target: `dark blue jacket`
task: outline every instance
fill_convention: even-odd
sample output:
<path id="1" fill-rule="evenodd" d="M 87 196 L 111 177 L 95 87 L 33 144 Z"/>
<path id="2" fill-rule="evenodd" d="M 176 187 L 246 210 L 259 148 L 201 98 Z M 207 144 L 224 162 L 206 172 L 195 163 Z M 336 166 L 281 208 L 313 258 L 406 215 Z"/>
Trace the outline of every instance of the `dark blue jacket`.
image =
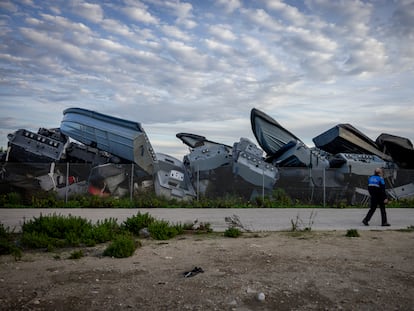
<path id="1" fill-rule="evenodd" d="M 376 175 L 373 175 L 368 178 L 368 190 L 371 196 L 381 200 L 385 200 L 387 197 L 385 190 L 385 183 L 384 179 L 380 176 Z"/>

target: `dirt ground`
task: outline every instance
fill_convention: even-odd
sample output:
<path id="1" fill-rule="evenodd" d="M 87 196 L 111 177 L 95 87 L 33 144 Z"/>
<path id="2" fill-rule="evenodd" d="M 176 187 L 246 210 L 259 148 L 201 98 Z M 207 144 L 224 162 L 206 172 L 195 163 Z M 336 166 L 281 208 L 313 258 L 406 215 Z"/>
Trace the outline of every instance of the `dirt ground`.
<path id="1" fill-rule="evenodd" d="M 102 257 L 105 245 L 83 249 L 85 256 L 78 260 L 68 259 L 73 249 L 50 253 L 44 252 L 25 252 L 20 262 L 9 256 L 0 256 L 0 310 L 7 310 L 414 310 L 414 232 L 386 231 L 363 231 L 358 238 L 349 238 L 341 231 L 297 233 L 293 232 L 245 233 L 240 238 L 225 238 L 221 232 L 207 235 L 188 234 L 168 241 L 142 240 L 142 247 L 138 248 L 132 257 L 121 259 Z M 204 272 L 185 278 L 184 273 L 190 271 L 199 266 Z M 257 298 L 259 293 L 264 293 L 264 301 Z"/>

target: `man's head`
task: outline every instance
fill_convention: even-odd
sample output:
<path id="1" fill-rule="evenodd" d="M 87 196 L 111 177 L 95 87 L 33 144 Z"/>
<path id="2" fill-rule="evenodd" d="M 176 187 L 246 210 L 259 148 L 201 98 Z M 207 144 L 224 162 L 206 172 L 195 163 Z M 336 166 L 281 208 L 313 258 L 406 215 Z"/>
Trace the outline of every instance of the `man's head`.
<path id="1" fill-rule="evenodd" d="M 376 168 L 374 172 L 374 174 L 379 176 L 383 174 L 383 172 L 382 168 Z"/>

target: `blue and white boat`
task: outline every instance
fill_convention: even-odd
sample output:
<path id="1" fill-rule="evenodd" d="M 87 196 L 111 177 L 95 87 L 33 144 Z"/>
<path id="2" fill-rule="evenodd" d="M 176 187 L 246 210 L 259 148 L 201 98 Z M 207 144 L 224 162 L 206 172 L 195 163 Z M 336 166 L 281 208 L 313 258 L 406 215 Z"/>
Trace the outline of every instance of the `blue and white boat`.
<path id="1" fill-rule="evenodd" d="M 63 111 L 64 116 L 61 122 L 60 130 L 64 134 L 84 144 L 110 153 L 119 157 L 137 164 L 141 168 L 149 174 L 153 174 L 156 168 L 157 162 L 156 155 L 145 132 L 140 123 L 122 119 L 80 108 L 69 108 Z"/>

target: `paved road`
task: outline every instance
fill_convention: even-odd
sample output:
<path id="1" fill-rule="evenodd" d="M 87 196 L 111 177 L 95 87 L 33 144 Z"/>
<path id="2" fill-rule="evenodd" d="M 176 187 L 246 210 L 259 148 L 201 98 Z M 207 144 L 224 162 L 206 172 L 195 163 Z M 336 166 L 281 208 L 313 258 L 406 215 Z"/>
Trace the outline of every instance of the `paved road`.
<path id="1" fill-rule="evenodd" d="M 393 208 L 387 209 L 388 217 L 391 227 L 380 227 L 381 223 L 379 209 L 374 215 L 368 227 L 363 225 L 361 221 L 369 209 L 332 209 L 328 208 L 308 209 L 295 208 L 257 209 L 169 209 L 165 208 L 143 209 L 101 209 L 97 208 L 91 209 L 8 209 L 0 209 L 0 222 L 6 227 L 19 231 L 23 222 L 42 215 L 50 215 L 50 214 L 79 216 L 90 220 L 94 223 L 105 218 L 115 218 L 120 223 L 139 212 L 148 213 L 158 219 L 166 220 L 172 223 L 193 223 L 196 219 L 200 222 L 209 223 L 214 231 L 222 232 L 229 228 L 224 217 L 237 215 L 244 227 L 254 232 L 292 230 L 292 221 L 304 227 L 309 227 L 313 230 L 323 231 L 356 229 L 362 230 L 404 229 L 410 226 L 414 226 L 414 208 Z"/>

